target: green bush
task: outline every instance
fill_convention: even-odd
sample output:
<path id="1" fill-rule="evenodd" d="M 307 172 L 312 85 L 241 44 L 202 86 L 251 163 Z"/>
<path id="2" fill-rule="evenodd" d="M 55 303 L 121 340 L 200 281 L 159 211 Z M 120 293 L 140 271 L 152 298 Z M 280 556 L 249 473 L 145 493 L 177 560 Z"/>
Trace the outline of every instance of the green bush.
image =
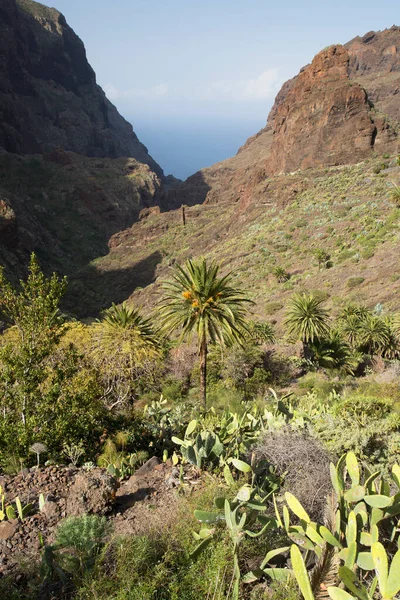
<path id="1" fill-rule="evenodd" d="M 351 288 L 357 287 L 362 284 L 365 280 L 365 278 L 363 277 L 352 277 L 348 279 L 347 280 L 346 284 L 348 288 L 353 289 Z"/>
<path id="2" fill-rule="evenodd" d="M 360 255 L 362 259 L 366 260 L 373 257 L 374 255 L 374 248 L 365 248 L 365 249 L 361 251 Z"/>
<path id="3" fill-rule="evenodd" d="M 269 316 L 274 314 L 282 308 L 283 308 L 283 304 L 281 302 L 277 301 L 271 301 L 266 304 L 265 307 L 264 311 L 267 316 Z"/>

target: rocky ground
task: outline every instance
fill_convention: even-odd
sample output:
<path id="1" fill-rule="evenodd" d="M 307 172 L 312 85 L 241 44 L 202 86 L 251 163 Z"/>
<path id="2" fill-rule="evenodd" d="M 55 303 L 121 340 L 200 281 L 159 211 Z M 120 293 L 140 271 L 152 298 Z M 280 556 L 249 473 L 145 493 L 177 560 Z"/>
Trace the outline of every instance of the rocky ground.
<path id="1" fill-rule="evenodd" d="M 38 560 L 40 556 L 39 550 L 42 543 L 52 544 L 56 527 L 63 518 L 74 515 L 89 514 L 106 515 L 112 524 L 113 535 L 142 533 L 161 522 L 168 527 L 168 520 L 172 519 L 178 502 L 177 490 L 180 482 L 177 470 L 169 463 L 162 463 L 154 456 L 121 485 L 106 470 L 98 468 L 87 471 L 73 467 L 57 466 L 26 470 L 14 477 L 6 476 L 0 477 L 0 481 L 5 499 L 5 504 L 13 502 L 18 495 L 23 506 L 32 503 L 32 510 L 23 520 L 19 519 L 4 520 L 0 522 L 0 577 L 10 574 L 18 563 Z M 39 497 L 42 493 L 46 502 L 41 511 L 39 508 Z M 191 478 L 191 483 L 196 483 L 196 479 Z"/>

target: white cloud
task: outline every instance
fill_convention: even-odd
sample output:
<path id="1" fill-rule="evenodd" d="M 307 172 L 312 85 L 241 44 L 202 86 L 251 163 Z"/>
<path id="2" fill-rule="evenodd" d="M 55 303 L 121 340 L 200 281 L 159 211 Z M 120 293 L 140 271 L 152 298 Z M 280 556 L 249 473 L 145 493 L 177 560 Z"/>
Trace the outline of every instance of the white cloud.
<path id="1" fill-rule="evenodd" d="M 237 81 L 227 80 L 216 81 L 202 88 L 198 87 L 198 93 L 208 100 L 215 99 L 229 99 L 232 101 L 273 99 L 279 90 L 282 84 L 282 80 L 279 75 L 279 70 L 276 68 L 271 68 L 266 70 L 256 77 L 251 79 L 245 79 Z"/>
<path id="2" fill-rule="evenodd" d="M 197 82 L 193 84 L 186 81 L 178 85 L 170 86 L 166 83 L 160 83 L 149 87 L 139 88 L 120 89 L 111 82 L 103 86 L 107 97 L 112 101 L 132 101 L 139 100 L 150 101 L 168 97 L 169 103 L 181 106 L 182 102 L 186 104 L 203 103 L 213 103 L 229 102 L 229 104 L 254 102 L 265 100 L 273 100 L 283 82 L 278 68 L 269 68 L 253 78 L 237 80 L 220 80 L 208 82 Z"/>
<path id="3" fill-rule="evenodd" d="M 124 90 L 121 90 L 114 85 L 114 84 L 110 82 L 104 85 L 104 90 L 108 98 L 112 101 L 123 99 L 138 98 L 149 99 L 156 98 L 167 95 L 169 90 L 167 84 L 163 83 L 152 86 L 148 88 Z"/>
<path id="4" fill-rule="evenodd" d="M 256 78 L 241 82 L 243 95 L 248 98 L 261 99 L 269 99 L 274 96 L 275 96 L 281 85 L 277 68 L 271 68 L 273 69 L 268 69 L 262 73 Z"/>

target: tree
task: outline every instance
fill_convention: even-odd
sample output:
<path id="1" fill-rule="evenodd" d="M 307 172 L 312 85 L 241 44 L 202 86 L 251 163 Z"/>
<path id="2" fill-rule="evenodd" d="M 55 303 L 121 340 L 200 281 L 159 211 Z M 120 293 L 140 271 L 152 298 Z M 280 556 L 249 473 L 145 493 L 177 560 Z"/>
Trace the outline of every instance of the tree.
<path id="1" fill-rule="evenodd" d="M 325 250 L 321 249 L 314 249 L 313 254 L 318 263 L 319 271 L 324 265 L 324 267 L 328 266 L 328 263 L 330 259 L 330 256 Z"/>
<path id="2" fill-rule="evenodd" d="M 353 349 L 358 347 L 359 345 L 362 326 L 362 319 L 359 315 L 355 314 L 347 314 L 346 317 L 339 319 L 339 323 L 338 330 L 343 338 L 346 340 Z"/>
<path id="3" fill-rule="evenodd" d="M 36 257 L 32 254 L 30 262 L 27 281 L 20 281 L 19 290 L 15 289 L 6 279 L 3 269 L 0 269 L 0 309 L 8 323 L 15 326 L 17 333 L 16 343 L 3 346 L 0 353 L 0 382 L 4 405 L 3 416 L 16 420 L 21 426 L 19 433 L 21 445 L 27 447 L 31 434 L 30 417 L 35 413 L 40 387 L 46 378 L 46 373 L 42 362 L 52 353 L 63 333 L 63 320 L 58 309 L 59 302 L 66 289 L 66 279 L 60 279 L 55 274 L 50 278 L 46 278 L 40 269 Z"/>
<path id="4" fill-rule="evenodd" d="M 311 350 L 313 354 L 313 362 L 320 367 L 328 369 L 340 369 L 345 372 L 353 375 L 362 360 L 362 354 L 354 350 L 342 339 L 341 334 L 337 331 L 333 331 L 328 339 L 316 340 L 311 346 Z"/>
<path id="5" fill-rule="evenodd" d="M 93 361 L 101 373 L 105 386 L 105 395 L 112 398 L 112 402 L 109 406 L 110 409 L 122 403 L 131 397 L 139 381 L 148 381 L 152 376 L 155 364 L 161 355 L 161 349 L 160 336 L 149 319 L 143 317 L 139 310 L 124 303 L 120 306 L 113 305 L 103 312 L 102 319 L 95 324 L 91 353 Z"/>
<path id="6" fill-rule="evenodd" d="M 360 346 L 365 349 L 366 352 L 372 355 L 375 354 L 383 354 L 390 341 L 390 329 L 386 320 L 379 316 L 369 313 L 362 321 L 360 329 Z"/>
<path id="7" fill-rule="evenodd" d="M 294 295 L 289 302 L 284 321 L 287 331 L 289 335 L 301 340 L 303 344 L 303 351 L 306 358 L 310 356 L 309 345 L 315 341 L 320 340 L 329 336 L 329 314 L 327 310 L 321 306 L 323 301 L 322 299 L 315 297 L 311 294 L 302 293 Z"/>
<path id="8" fill-rule="evenodd" d="M 242 291 L 231 286 L 232 273 L 219 277 L 219 266 L 215 263 L 207 264 L 205 259 L 193 260 L 189 259 L 184 266 L 176 266 L 171 280 L 163 283 L 165 294 L 160 304 L 160 312 L 162 325 L 165 332 L 170 334 L 180 329 L 179 344 L 196 332 L 198 343 L 198 351 L 200 359 L 200 385 L 202 397 L 205 407 L 206 398 L 207 350 L 209 342 L 229 346 L 235 343 L 241 344 L 248 330 L 244 305 L 251 302 Z"/>
<path id="9" fill-rule="evenodd" d="M 270 323 L 266 322 L 250 320 L 248 323 L 248 333 L 251 342 L 258 344 L 273 344 L 275 341 L 275 334 L 272 326 Z"/>
<path id="10" fill-rule="evenodd" d="M 0 310 L 11 327 L 1 338 L 0 351 L 0 396 L 2 400 L 0 418 L 0 448 L 6 449 L 3 458 L 25 455 L 33 442 L 45 443 L 50 451 L 59 452 L 65 441 L 75 442 L 80 439 L 94 441 L 105 421 L 104 408 L 101 402 L 101 393 L 96 374 L 85 368 L 73 345 L 61 349 L 59 343 L 66 330 L 58 306 L 66 287 L 66 279 L 54 275 L 48 278 L 41 271 L 35 256 L 32 255 L 26 281 L 21 281 L 17 290 L 5 278 L 4 272 L 0 269 Z"/>

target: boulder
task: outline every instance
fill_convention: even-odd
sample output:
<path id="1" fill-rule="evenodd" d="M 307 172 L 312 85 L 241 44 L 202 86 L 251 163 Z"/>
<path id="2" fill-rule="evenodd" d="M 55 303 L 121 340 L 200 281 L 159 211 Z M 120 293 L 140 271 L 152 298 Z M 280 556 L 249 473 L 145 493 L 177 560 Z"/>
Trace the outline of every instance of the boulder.
<path id="1" fill-rule="evenodd" d="M 108 473 L 101 469 L 94 469 L 89 472 L 82 472 L 77 475 L 74 483 L 71 487 L 68 493 L 66 503 L 66 512 L 67 516 L 89 514 L 103 515 L 110 511 L 115 500 L 115 496 L 118 485 L 117 480 Z"/>
<path id="2" fill-rule="evenodd" d="M 14 534 L 16 530 L 17 526 L 17 524 L 9 521 L 4 521 L 0 523 L 0 540 L 1 540 L 5 541 L 10 539 Z"/>

